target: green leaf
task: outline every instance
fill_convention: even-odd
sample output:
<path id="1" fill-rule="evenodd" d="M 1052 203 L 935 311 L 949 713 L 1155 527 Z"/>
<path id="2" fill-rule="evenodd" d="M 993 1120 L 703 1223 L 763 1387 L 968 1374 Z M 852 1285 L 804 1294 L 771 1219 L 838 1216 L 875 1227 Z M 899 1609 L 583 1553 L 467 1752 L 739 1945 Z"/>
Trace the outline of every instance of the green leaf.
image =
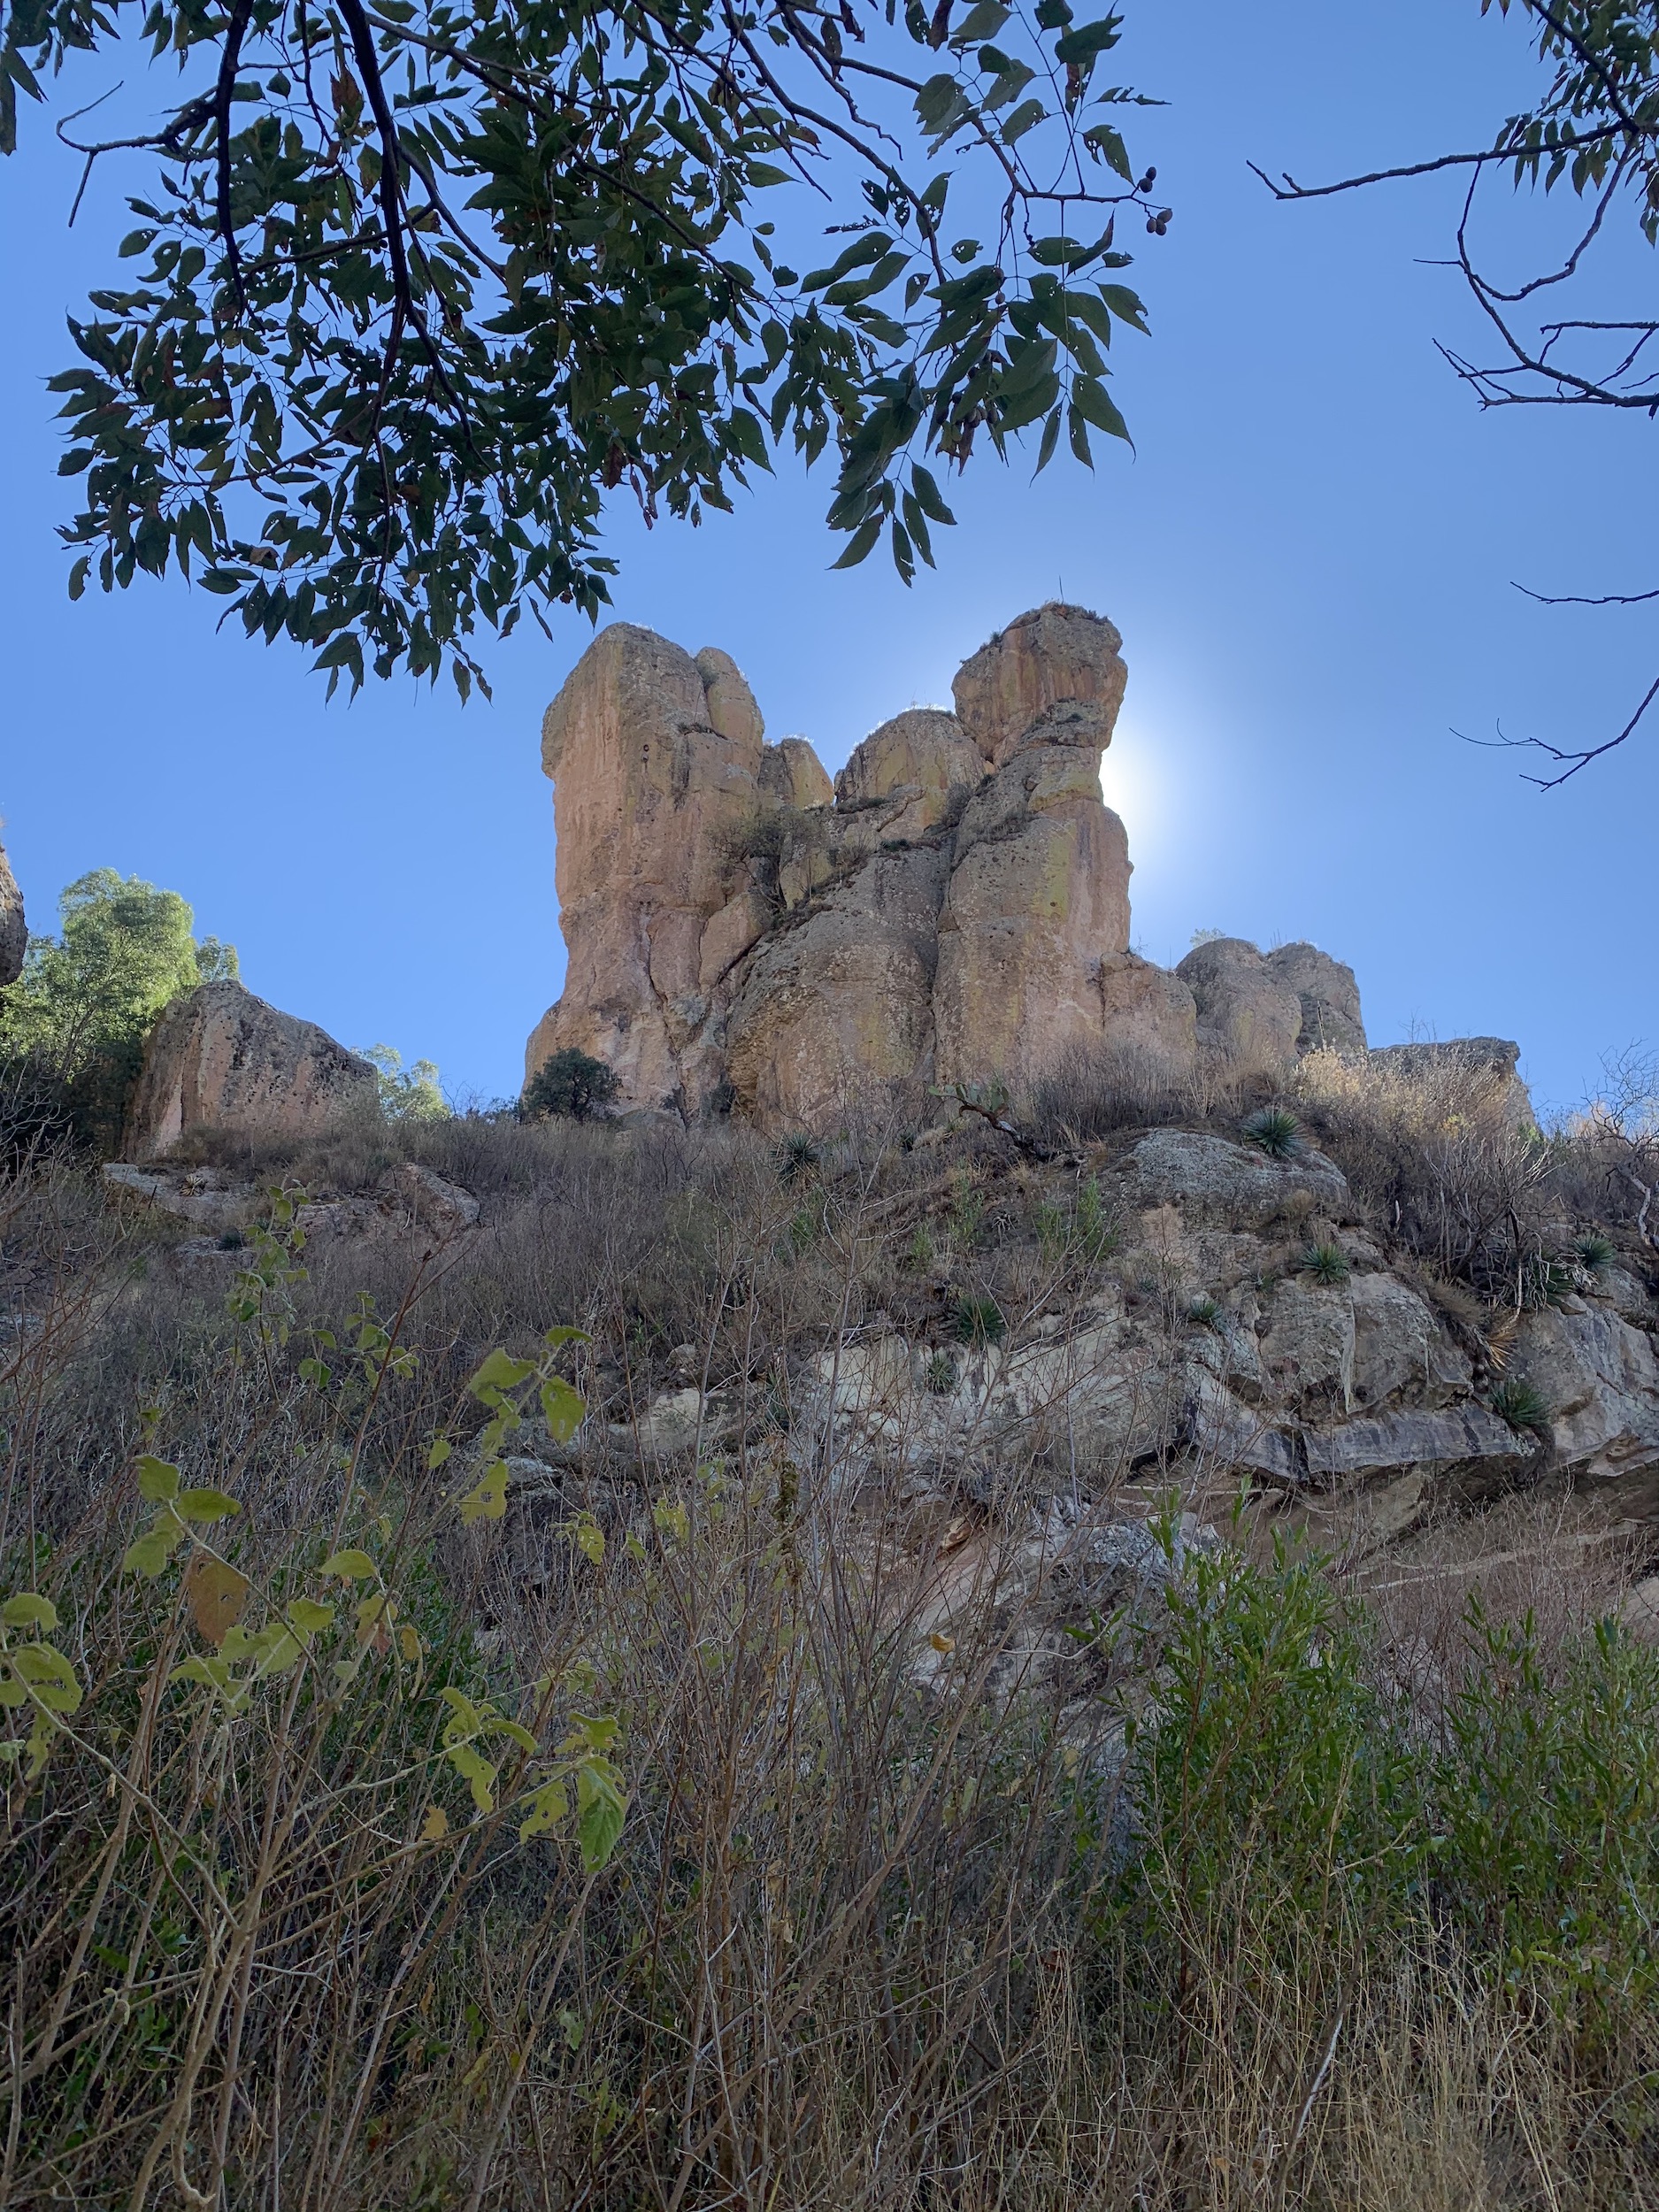
<path id="1" fill-rule="evenodd" d="M 164 1571 L 186 1532 L 178 1524 L 166 1525 L 158 1523 L 134 1542 L 124 1555 L 121 1571 L 153 1579 Z"/>
<path id="2" fill-rule="evenodd" d="M 1041 100 L 1033 98 L 1021 104 L 1006 119 L 1002 127 L 1002 135 L 1005 142 L 1011 144 L 1044 119 L 1047 111 Z"/>
<path id="3" fill-rule="evenodd" d="M 334 1605 L 301 1597 L 290 1601 L 287 1609 L 287 1617 L 290 1624 L 303 1634 L 314 1635 L 320 1632 L 334 1622 L 336 1609 Z"/>
<path id="4" fill-rule="evenodd" d="M 1057 60 L 1069 65 L 1080 65 L 1090 61 L 1100 53 L 1109 50 L 1118 42 L 1122 20 L 1119 16 L 1112 15 L 1068 31 L 1056 42 L 1054 50 Z"/>
<path id="5" fill-rule="evenodd" d="M 592 1513 L 582 1513 L 570 1525 L 570 1532 L 576 1546 L 593 1565 L 603 1564 L 605 1548 L 604 1533 Z"/>
<path id="6" fill-rule="evenodd" d="M 520 1840 L 527 1840 L 548 1832 L 565 1820 L 569 1812 L 568 1793 L 564 1779 L 556 1778 L 541 1785 L 525 1800 L 528 1811 L 519 1828 Z"/>
<path id="7" fill-rule="evenodd" d="M 1098 380 L 1091 376 L 1080 375 L 1073 380 L 1071 397 L 1074 409 L 1091 425 L 1132 444 L 1124 418 Z"/>
<path id="8" fill-rule="evenodd" d="M 924 513 L 931 519 L 943 526 L 954 526 L 956 518 L 942 499 L 934 479 L 929 471 L 919 465 L 913 465 L 911 472 L 911 486 Z"/>
<path id="9" fill-rule="evenodd" d="M 352 1580 L 373 1578 L 377 1572 L 373 1561 L 365 1552 L 357 1548 L 348 1548 L 332 1554 L 323 1563 L 320 1571 L 324 1576 L 335 1576 Z"/>
<path id="10" fill-rule="evenodd" d="M 1062 410 L 1056 406 L 1045 422 L 1035 472 L 1040 472 L 1048 465 L 1055 452 L 1061 426 Z"/>
<path id="11" fill-rule="evenodd" d="M 515 1388 L 536 1372 L 534 1362 L 514 1359 L 503 1348 L 497 1348 L 489 1354 L 466 1385 L 471 1394 L 487 1404 L 497 1404 L 503 1392 Z"/>
<path id="12" fill-rule="evenodd" d="M 9 1628 L 38 1628 L 50 1631 L 57 1627 L 58 1617 L 56 1608 L 49 1599 L 34 1593 L 21 1593 L 6 1601 L 0 1611 L 0 1617 Z"/>
<path id="13" fill-rule="evenodd" d="M 4 1654 L 2 1663 L 8 1672 L 1 1680 L 23 1686 L 21 1696 L 0 1698 L 0 1703 L 20 1704 L 27 1698 L 53 1713 L 73 1713 L 81 1702 L 83 1694 L 72 1662 L 48 1642 L 37 1641 L 17 1647 Z"/>
<path id="14" fill-rule="evenodd" d="M 841 557 L 830 565 L 834 569 L 850 568 L 862 563 L 874 548 L 881 534 L 883 517 L 879 513 L 861 526 Z"/>
<path id="15" fill-rule="evenodd" d="M 578 1769 L 577 1828 L 584 1870 L 590 1873 L 601 1870 L 612 1855 L 625 1824 L 626 1800 L 614 1770 L 607 1761 L 595 1760 L 585 1763 Z"/>
<path id="16" fill-rule="evenodd" d="M 551 1348 L 558 1348 L 568 1343 L 588 1343 L 592 1341 L 591 1333 L 566 1324 L 549 1328 L 544 1334 L 543 1341 Z"/>
<path id="17" fill-rule="evenodd" d="M 565 1443 L 575 1435 L 586 1415 L 586 1402 L 572 1386 L 557 1378 L 549 1378 L 541 1385 L 540 1396 L 544 1418 L 550 1435 L 556 1442 Z"/>
<path id="18" fill-rule="evenodd" d="M 504 1517 L 507 1505 L 509 1471 L 504 1460 L 497 1460 L 487 1468 L 480 1482 L 460 1500 L 458 1510 L 463 1526 L 472 1526 L 481 1521 L 499 1521 Z"/>
<path id="19" fill-rule="evenodd" d="M 174 1502 L 174 1509 L 182 1519 L 204 1523 L 211 1523 L 239 1514 L 242 1509 L 238 1502 L 227 1494 L 213 1488 L 203 1487 L 185 1490 L 178 1495 Z"/>
<path id="20" fill-rule="evenodd" d="M 143 1455 L 136 1461 L 140 1496 L 150 1502 L 168 1502 L 177 1497 L 180 1488 L 180 1478 L 177 1467 L 150 1455 Z"/>
<path id="21" fill-rule="evenodd" d="M 1133 173 L 1121 133 L 1112 126 L 1102 123 L 1092 126 L 1083 133 L 1084 142 L 1099 151 L 1112 169 L 1125 180 L 1133 184 L 1134 180 Z"/>

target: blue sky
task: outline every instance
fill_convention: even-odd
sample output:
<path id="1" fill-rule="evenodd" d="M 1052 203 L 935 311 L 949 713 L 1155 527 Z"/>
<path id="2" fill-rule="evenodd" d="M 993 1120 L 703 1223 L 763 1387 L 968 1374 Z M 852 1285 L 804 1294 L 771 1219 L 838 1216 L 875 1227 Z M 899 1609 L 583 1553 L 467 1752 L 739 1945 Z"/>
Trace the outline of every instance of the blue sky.
<path id="1" fill-rule="evenodd" d="M 1138 119 L 1132 150 L 1157 164 L 1176 220 L 1135 265 L 1154 334 L 1118 351 L 1116 391 L 1137 442 L 1082 470 L 984 464 L 949 493 L 962 526 L 938 534 L 939 567 L 908 593 L 879 561 L 841 574 L 821 523 L 828 481 L 787 472 L 697 533 L 616 517 L 617 615 L 736 657 L 775 735 L 805 733 L 833 770 L 869 727 L 911 702 L 944 701 L 957 663 L 1014 613 L 1060 593 L 1110 615 L 1123 631 L 1131 687 L 1103 783 L 1129 827 L 1138 946 L 1171 963 L 1202 926 L 1270 941 L 1307 936 L 1356 967 L 1372 1041 L 1479 1032 L 1516 1036 L 1540 1103 L 1567 1106 L 1594 1085 L 1602 1054 L 1659 1034 L 1653 928 L 1659 727 L 1553 795 L 1523 784 L 1514 758 L 1461 744 L 1451 732 L 1605 735 L 1651 681 L 1659 634 L 1647 612 L 1540 608 L 1511 587 L 1587 592 L 1649 588 L 1654 427 L 1643 419 L 1519 409 L 1480 416 L 1433 348 L 1473 336 L 1455 279 L 1442 268 L 1459 188 L 1436 180 L 1313 206 L 1277 207 L 1246 169 L 1248 157 L 1311 178 L 1477 142 L 1526 96 L 1536 73 L 1515 29 L 1448 0 L 1356 7 L 1323 0 L 1129 0 L 1120 74 L 1171 103 Z M 10 456 L 0 611 L 6 675 L 0 768 L 4 834 L 38 928 L 65 880 L 105 864 L 182 891 L 207 931 L 237 942 L 250 987 L 357 1045 L 382 1040 L 436 1059 L 452 1093 L 493 1097 L 517 1088 L 525 1036 L 560 987 L 550 798 L 537 763 L 540 713 L 592 634 L 580 617 L 487 649 L 493 706 L 396 683 L 330 703 L 296 652 L 216 633 L 217 604 L 170 581 L 69 604 L 53 525 L 71 511 L 45 378 L 71 357 L 62 319 L 106 273 L 140 170 L 101 173 L 73 234 L 64 227 L 79 167 L 31 110 L 22 152 L 1 167 L 0 282 L 12 304 L 0 383 Z M 94 62 L 65 81 L 71 105 L 101 92 L 114 73 Z M 1615 254 L 1648 284 L 1645 248 Z"/>

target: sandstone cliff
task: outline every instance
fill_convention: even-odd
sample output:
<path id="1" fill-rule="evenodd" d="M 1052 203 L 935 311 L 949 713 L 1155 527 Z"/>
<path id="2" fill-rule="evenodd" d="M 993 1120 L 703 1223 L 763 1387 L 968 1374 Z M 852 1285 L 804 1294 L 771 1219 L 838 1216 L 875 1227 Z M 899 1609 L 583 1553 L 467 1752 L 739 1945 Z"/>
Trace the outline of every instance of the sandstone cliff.
<path id="1" fill-rule="evenodd" d="M 0 846 L 0 987 L 17 979 L 21 972 L 27 937 L 22 897 L 12 872 L 4 848 Z"/>

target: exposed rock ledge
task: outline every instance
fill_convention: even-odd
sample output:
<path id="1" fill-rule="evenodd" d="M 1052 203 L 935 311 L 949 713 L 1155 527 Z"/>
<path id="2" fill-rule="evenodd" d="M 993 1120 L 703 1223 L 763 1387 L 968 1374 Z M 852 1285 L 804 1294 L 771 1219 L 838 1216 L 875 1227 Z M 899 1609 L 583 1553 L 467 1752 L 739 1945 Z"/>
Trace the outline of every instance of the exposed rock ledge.
<path id="1" fill-rule="evenodd" d="M 955 678 L 955 712 L 915 708 L 882 725 L 858 746 L 833 785 L 804 738 L 767 743 L 760 710 L 731 657 L 710 648 L 693 656 L 644 628 L 614 624 L 590 646 L 545 715 L 541 759 L 556 791 L 557 893 L 569 956 L 565 992 L 528 1041 L 526 1079 L 556 1051 L 576 1048 L 613 1068 L 624 1109 L 670 1109 L 688 1118 L 732 1110 L 770 1128 L 820 1126 L 885 1101 L 964 1082 L 1029 1080 L 1083 1053 L 1124 1052 L 1180 1081 L 1202 1062 L 1271 1078 L 1315 1047 L 1363 1053 L 1366 1041 L 1353 972 L 1307 943 L 1263 953 L 1238 939 L 1203 943 L 1170 972 L 1130 952 L 1129 857 L 1124 824 L 1103 804 L 1098 771 L 1125 687 L 1118 632 L 1098 615 L 1056 603 L 1021 616 L 973 655 Z"/>

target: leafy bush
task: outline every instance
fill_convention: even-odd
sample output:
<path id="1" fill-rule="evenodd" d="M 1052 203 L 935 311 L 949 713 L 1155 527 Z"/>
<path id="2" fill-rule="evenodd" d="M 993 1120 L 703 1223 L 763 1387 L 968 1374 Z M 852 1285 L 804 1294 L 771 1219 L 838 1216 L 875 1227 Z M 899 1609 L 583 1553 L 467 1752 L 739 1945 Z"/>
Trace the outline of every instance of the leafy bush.
<path id="1" fill-rule="evenodd" d="M 1548 1432 L 1552 1411 L 1546 1399 L 1532 1384 L 1515 1377 L 1501 1381 L 1490 1393 L 1489 1404 L 1496 1415 L 1517 1431 Z"/>
<path id="2" fill-rule="evenodd" d="M 1222 1309 L 1216 1300 L 1207 1294 L 1201 1294 L 1189 1301 L 1187 1310 L 1187 1317 L 1189 1323 L 1196 1326 L 1214 1328 L 1221 1318 Z"/>
<path id="3" fill-rule="evenodd" d="M 1340 1247 L 1329 1242 L 1317 1242 L 1305 1247 L 1299 1263 L 1299 1270 L 1323 1286 L 1333 1286 L 1346 1282 L 1351 1275 L 1351 1263 Z"/>
<path id="4" fill-rule="evenodd" d="M 1276 1160 L 1294 1157 L 1299 1148 L 1301 1124 L 1294 1113 L 1283 1107 L 1266 1107 L 1247 1117 L 1240 1126 L 1244 1140 Z"/>
<path id="5" fill-rule="evenodd" d="M 1614 1265 L 1617 1257 L 1617 1249 L 1609 1240 L 1598 1233 L 1591 1233 L 1579 1238 L 1574 1246 L 1575 1255 L 1580 1265 L 1591 1272 L 1601 1273 Z"/>
<path id="6" fill-rule="evenodd" d="M 552 1056 L 526 1086 L 520 1103 L 524 1118 L 566 1118 L 583 1123 L 616 1096 L 619 1086 L 613 1071 L 604 1064 L 572 1047 Z"/>

